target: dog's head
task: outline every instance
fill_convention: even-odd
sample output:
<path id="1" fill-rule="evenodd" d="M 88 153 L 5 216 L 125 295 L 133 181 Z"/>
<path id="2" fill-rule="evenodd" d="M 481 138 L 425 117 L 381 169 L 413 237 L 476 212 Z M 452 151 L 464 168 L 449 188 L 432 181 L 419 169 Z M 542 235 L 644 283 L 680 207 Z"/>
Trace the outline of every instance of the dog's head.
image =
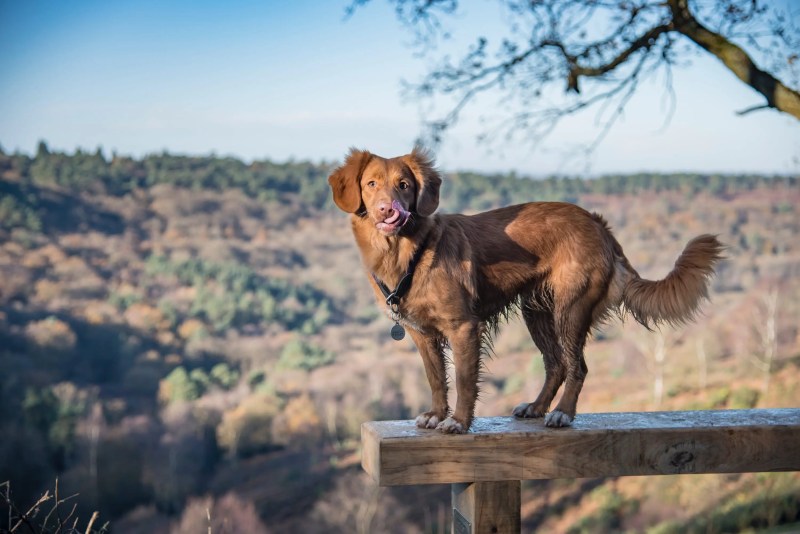
<path id="1" fill-rule="evenodd" d="M 362 214 L 373 222 L 377 230 L 386 236 L 397 235 L 414 216 L 425 217 L 431 216 L 438 206 L 441 180 L 430 154 L 416 146 L 410 154 L 389 159 L 374 155 L 367 151 L 352 149 L 343 165 L 336 169 L 328 179 L 336 205 L 345 212 Z"/>

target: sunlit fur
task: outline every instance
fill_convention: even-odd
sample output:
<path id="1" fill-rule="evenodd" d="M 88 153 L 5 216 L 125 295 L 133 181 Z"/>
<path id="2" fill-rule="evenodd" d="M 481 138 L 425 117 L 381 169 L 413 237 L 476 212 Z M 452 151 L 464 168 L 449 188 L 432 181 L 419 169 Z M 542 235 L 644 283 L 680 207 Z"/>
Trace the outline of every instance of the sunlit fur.
<path id="1" fill-rule="evenodd" d="M 328 177 L 336 205 L 350 214 L 354 236 L 379 305 L 384 306 L 384 297 L 370 275 L 374 272 L 388 287 L 394 287 L 405 272 L 418 246 L 426 247 L 414 273 L 413 285 L 399 305 L 403 320 L 421 355 L 432 393 L 432 409 L 416 418 L 418 425 L 452 433 L 467 432 L 473 419 L 483 360 L 491 349 L 491 340 L 501 322 L 510 314 L 520 314 L 545 361 L 546 380 L 536 400 L 515 407 L 516 417 L 544 417 L 561 385 L 565 390 L 555 410 L 544 421 L 549 426 L 568 426 L 575 416 L 578 397 L 587 373 L 583 352 L 589 330 L 612 315 L 629 311 L 636 320 L 648 327 L 662 323 L 679 324 L 690 320 L 707 294 L 708 280 L 725 247 L 712 235 L 702 235 L 689 242 L 669 275 L 661 281 L 643 280 L 629 263 L 604 218 L 569 203 L 535 202 L 511 206 L 473 215 L 436 214 L 441 178 L 426 151 L 416 148 L 409 155 L 386 159 L 362 150 L 351 150 L 344 164 Z M 413 216 L 395 235 L 383 235 L 376 227 L 386 216 L 375 207 L 397 199 Z M 458 399 L 452 414 L 448 405 L 445 348 L 451 348 Z"/>

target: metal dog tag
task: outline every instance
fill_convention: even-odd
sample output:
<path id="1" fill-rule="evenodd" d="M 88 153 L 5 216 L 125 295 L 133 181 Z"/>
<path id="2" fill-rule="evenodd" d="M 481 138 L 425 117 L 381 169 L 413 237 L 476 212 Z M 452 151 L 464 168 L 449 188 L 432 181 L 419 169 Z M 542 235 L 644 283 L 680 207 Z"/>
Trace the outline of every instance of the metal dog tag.
<path id="1" fill-rule="evenodd" d="M 405 336 L 405 330 L 403 326 L 399 323 L 395 323 L 395 324 L 391 329 L 390 334 L 393 339 L 397 341 L 402 340 Z"/>

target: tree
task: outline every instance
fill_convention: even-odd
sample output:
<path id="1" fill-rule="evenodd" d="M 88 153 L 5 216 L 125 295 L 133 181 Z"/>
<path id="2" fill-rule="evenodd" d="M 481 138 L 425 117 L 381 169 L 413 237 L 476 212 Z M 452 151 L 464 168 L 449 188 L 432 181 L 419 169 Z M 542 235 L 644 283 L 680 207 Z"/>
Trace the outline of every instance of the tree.
<path id="1" fill-rule="evenodd" d="M 202 395 L 201 385 L 197 382 L 196 377 L 191 376 L 184 367 L 180 366 L 174 369 L 160 382 L 158 395 L 160 400 L 165 403 L 176 402 L 183 402 L 195 400 Z"/>
<path id="2" fill-rule="evenodd" d="M 506 33 L 492 44 L 489 37 L 481 36 L 455 62 L 446 55 L 416 84 L 408 85 L 411 92 L 424 99 L 451 98 L 447 113 L 426 123 L 426 141 L 433 144 L 440 142 L 445 131 L 458 121 L 461 111 L 481 94 L 493 91 L 503 96 L 505 104 L 516 102 L 519 106 L 502 106 L 512 111 L 488 120 L 483 137 L 505 133 L 506 139 L 523 132 L 535 142 L 549 134 L 562 118 L 585 109 L 597 109 L 601 132 L 592 145 L 596 145 L 623 111 L 625 106 L 642 82 L 663 73 L 666 91 L 672 98 L 671 70 L 682 63 L 696 46 L 719 59 L 741 82 L 750 86 L 764 97 L 764 103 L 738 112 L 742 114 L 771 107 L 800 119 L 800 93 L 777 77 L 784 76 L 797 86 L 797 62 L 800 55 L 800 27 L 786 5 L 760 0 L 497 0 L 509 13 Z M 414 30 L 422 53 L 435 54 L 440 41 L 450 36 L 442 20 L 457 13 L 459 0 L 390 0 L 399 19 Z M 564 104 L 548 104 L 552 91 L 560 86 L 569 94 Z M 353 0 L 348 13 L 371 0 Z"/>

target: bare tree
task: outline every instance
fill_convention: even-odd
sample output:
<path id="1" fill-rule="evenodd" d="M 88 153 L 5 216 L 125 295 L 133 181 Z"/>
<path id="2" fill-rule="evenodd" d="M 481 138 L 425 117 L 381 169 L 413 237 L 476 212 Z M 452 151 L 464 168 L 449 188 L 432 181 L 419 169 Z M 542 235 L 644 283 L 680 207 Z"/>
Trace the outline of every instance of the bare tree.
<path id="1" fill-rule="evenodd" d="M 754 327 L 759 348 L 758 352 L 752 358 L 753 363 L 762 373 L 762 389 L 766 397 L 769 390 L 774 361 L 778 350 L 777 321 L 778 303 L 778 292 L 776 288 L 772 288 L 765 294 L 761 296 L 761 301 L 754 311 L 755 319 Z"/>
<path id="2" fill-rule="evenodd" d="M 666 342 L 664 334 L 660 331 L 656 331 L 655 336 L 655 340 L 653 350 L 653 366 L 654 370 L 653 387 L 653 393 L 654 403 L 657 408 L 661 406 L 663 400 L 664 388 L 664 378 L 666 362 Z"/>
<path id="3" fill-rule="evenodd" d="M 704 338 L 701 336 L 696 339 L 696 353 L 698 361 L 698 368 L 699 386 L 702 391 L 707 387 L 708 367 L 708 360 L 706 351 Z"/>
<path id="4" fill-rule="evenodd" d="M 508 30 L 493 43 L 487 36 L 476 36 L 475 42 L 456 61 L 444 54 L 420 82 L 408 85 L 411 93 L 424 99 L 448 98 L 450 103 L 445 114 L 426 122 L 426 142 L 436 144 L 450 127 L 458 121 L 462 110 L 484 92 L 501 94 L 506 114 L 487 118 L 482 138 L 510 138 L 520 132 L 536 143 L 551 132 L 561 119 L 584 109 L 595 108 L 601 132 L 589 148 L 600 142 L 643 81 L 663 74 L 665 89 L 674 107 L 672 68 L 683 65 L 696 47 L 718 58 L 739 80 L 759 93 L 765 101 L 738 113 L 742 114 L 771 107 L 800 119 L 800 93 L 786 83 L 797 85 L 800 50 L 800 29 L 789 5 L 757 0 L 495 0 L 507 11 Z M 434 56 L 439 49 L 438 44 L 449 36 L 445 21 L 458 13 L 459 0 L 388 0 L 395 8 L 396 16 L 415 31 L 419 49 Z M 553 104 L 549 98 L 554 88 L 562 87 L 569 95 L 564 104 Z M 349 13 L 371 0 L 353 0 Z"/>
<path id="5" fill-rule="evenodd" d="M 639 351 L 647 357 L 646 366 L 652 376 L 653 382 L 653 405 L 657 409 L 662 405 L 664 394 L 666 364 L 667 348 L 667 339 L 663 332 L 659 330 L 649 331 L 645 335 L 637 344 Z"/>

